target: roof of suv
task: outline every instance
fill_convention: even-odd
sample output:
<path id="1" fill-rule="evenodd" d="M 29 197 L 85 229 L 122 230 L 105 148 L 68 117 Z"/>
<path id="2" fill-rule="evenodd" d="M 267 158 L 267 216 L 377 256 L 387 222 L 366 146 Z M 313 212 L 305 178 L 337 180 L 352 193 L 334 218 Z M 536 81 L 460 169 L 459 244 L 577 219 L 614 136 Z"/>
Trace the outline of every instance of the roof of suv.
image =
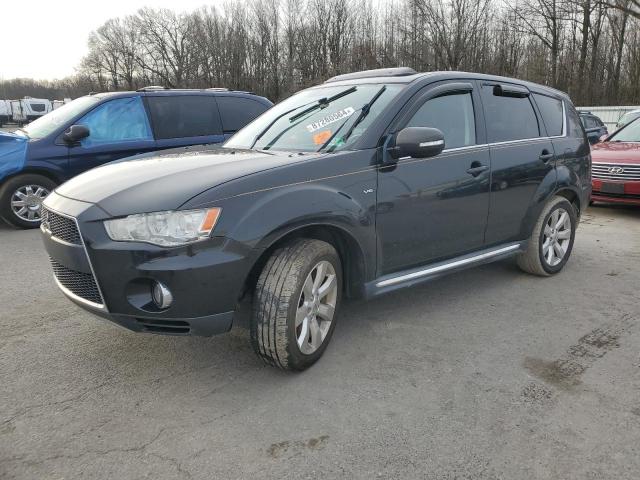
<path id="1" fill-rule="evenodd" d="M 235 90 L 231 90 L 223 88 L 193 89 L 166 89 L 162 87 L 147 87 L 134 91 L 103 92 L 89 94 L 99 99 L 127 97 L 133 95 L 148 96 L 146 95 L 161 96 L 194 95 L 194 93 L 207 95 L 240 97 L 249 98 L 271 105 L 273 103 L 266 98 L 258 95 L 251 92 Z"/>
<path id="2" fill-rule="evenodd" d="M 508 77 L 461 71 L 438 71 L 419 73 L 410 68 L 404 67 L 398 68 L 392 68 L 369 70 L 340 75 L 331 78 L 321 85 L 332 83 L 345 85 L 375 83 L 398 84 L 407 84 L 426 79 L 433 81 L 456 79 L 482 80 L 494 82 L 504 82 L 509 83 L 514 82 L 525 86 L 531 90 L 558 96 L 569 99 L 566 93 L 556 89 L 535 83 Z"/>

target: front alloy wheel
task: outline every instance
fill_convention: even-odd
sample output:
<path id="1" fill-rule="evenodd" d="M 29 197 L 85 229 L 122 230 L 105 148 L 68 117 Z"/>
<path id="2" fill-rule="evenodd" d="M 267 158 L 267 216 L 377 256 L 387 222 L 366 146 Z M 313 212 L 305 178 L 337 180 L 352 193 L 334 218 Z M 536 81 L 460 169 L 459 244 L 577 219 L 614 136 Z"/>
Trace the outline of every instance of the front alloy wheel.
<path id="1" fill-rule="evenodd" d="M 287 370 L 304 370 L 317 361 L 326 349 L 335 328 L 337 312 L 341 297 L 342 282 L 341 278 L 342 272 L 340 258 L 332 245 L 323 241 L 308 239 L 297 239 L 275 250 L 264 266 L 256 284 L 250 328 L 252 346 L 257 354 L 268 364 Z"/>
<path id="2" fill-rule="evenodd" d="M 56 184 L 48 178 L 37 174 L 23 174 L 8 179 L 0 188 L 0 217 L 13 226 L 21 228 L 36 228 L 40 225 L 41 219 L 41 209 L 42 203 L 47 195 L 55 188 Z"/>
<path id="3" fill-rule="evenodd" d="M 45 198 L 50 192 L 48 189 L 40 185 L 30 184 L 18 188 L 13 194 L 10 201 L 12 211 L 16 217 L 25 222 L 32 222 L 37 225 L 41 220 L 41 205 Z"/>
<path id="4" fill-rule="evenodd" d="M 298 304 L 295 327 L 296 331 L 297 343 L 302 353 L 309 355 L 315 352 L 321 346 L 329 331 L 333 320 L 338 292 L 337 291 L 337 277 L 333 265 L 327 261 L 321 261 L 312 269 L 304 283 Z"/>

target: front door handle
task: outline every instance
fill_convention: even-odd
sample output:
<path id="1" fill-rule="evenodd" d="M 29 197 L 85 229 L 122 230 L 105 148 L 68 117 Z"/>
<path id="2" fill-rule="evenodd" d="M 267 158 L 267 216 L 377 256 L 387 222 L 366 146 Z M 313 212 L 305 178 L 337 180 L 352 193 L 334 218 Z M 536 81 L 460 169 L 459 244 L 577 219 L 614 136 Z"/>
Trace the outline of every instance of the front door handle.
<path id="1" fill-rule="evenodd" d="M 550 152 L 546 149 L 544 149 L 540 155 L 539 158 L 541 161 L 545 163 L 552 159 L 554 156 L 554 154 Z"/>
<path id="2" fill-rule="evenodd" d="M 473 161 L 469 169 L 466 170 L 467 173 L 475 177 L 479 175 L 483 172 L 489 169 L 489 166 L 485 165 L 483 165 L 479 162 L 477 161 Z"/>

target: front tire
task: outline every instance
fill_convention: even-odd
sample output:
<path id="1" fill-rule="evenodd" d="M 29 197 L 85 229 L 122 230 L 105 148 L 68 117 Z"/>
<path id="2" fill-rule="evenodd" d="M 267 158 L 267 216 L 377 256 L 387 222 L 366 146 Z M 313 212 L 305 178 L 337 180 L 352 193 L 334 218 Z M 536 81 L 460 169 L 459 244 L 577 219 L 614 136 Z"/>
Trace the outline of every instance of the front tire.
<path id="1" fill-rule="evenodd" d="M 41 219 L 41 205 L 44 198 L 57 186 L 54 182 L 48 178 L 41 175 L 33 174 L 26 174 L 11 178 L 4 183 L 0 189 L 0 217 L 14 227 L 26 229 L 39 227 Z"/>
<path id="2" fill-rule="evenodd" d="M 571 255 L 578 221 L 574 206 L 565 198 L 560 196 L 555 196 L 545 206 L 533 230 L 524 252 L 518 254 L 517 261 L 520 268 L 525 272 L 540 276 L 549 276 L 560 272 Z"/>
<path id="3" fill-rule="evenodd" d="M 298 239 L 276 250 L 268 260 L 259 277 L 254 294 L 252 319 L 250 324 L 251 342 L 255 351 L 266 363 L 283 369 L 300 371 L 309 367 L 321 357 L 329 342 L 335 328 L 337 311 L 341 300 L 342 282 L 342 269 L 340 259 L 333 246 L 320 240 Z"/>

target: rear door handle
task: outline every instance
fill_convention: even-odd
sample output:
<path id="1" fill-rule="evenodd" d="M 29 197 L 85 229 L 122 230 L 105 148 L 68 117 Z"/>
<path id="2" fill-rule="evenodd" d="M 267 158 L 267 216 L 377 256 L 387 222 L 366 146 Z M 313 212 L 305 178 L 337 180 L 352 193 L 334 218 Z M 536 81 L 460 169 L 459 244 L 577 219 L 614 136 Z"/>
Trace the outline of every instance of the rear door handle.
<path id="1" fill-rule="evenodd" d="M 549 152 L 547 149 L 544 149 L 540 155 L 539 158 L 541 161 L 545 163 L 552 159 L 554 156 L 554 154 Z"/>
<path id="2" fill-rule="evenodd" d="M 472 163 L 470 168 L 466 170 L 467 173 L 475 177 L 479 175 L 483 172 L 489 169 L 489 166 L 480 164 L 478 161 Z"/>

